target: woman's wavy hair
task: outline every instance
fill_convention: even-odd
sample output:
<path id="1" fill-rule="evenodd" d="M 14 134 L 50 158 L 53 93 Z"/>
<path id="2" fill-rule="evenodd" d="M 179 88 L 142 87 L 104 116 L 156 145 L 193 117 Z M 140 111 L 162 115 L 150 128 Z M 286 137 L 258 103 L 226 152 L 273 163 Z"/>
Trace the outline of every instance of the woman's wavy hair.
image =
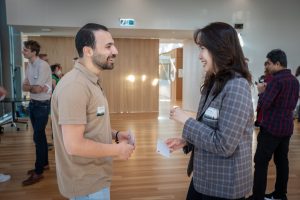
<path id="1" fill-rule="evenodd" d="M 212 57 L 214 65 L 214 69 L 216 73 L 206 73 L 204 82 L 200 89 L 202 93 L 210 87 L 214 83 L 216 86 L 212 94 L 216 95 L 220 93 L 224 87 L 228 80 L 232 79 L 235 75 L 235 73 L 239 73 L 243 77 L 252 85 L 251 79 L 252 79 L 241 47 L 239 42 L 238 35 L 236 31 L 233 27 L 228 24 L 221 22 L 216 22 L 208 25 L 201 29 L 196 30 L 194 33 L 194 41 L 199 47 L 203 46 L 208 49 Z"/>

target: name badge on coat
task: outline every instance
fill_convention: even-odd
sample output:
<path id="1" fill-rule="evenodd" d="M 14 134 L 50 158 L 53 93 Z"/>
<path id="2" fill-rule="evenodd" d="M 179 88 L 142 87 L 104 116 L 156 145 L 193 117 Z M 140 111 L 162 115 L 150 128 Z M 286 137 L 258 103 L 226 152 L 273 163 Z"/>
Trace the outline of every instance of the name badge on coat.
<path id="1" fill-rule="evenodd" d="M 211 107 L 210 107 L 205 111 L 204 115 L 206 118 L 213 119 L 218 119 L 219 117 L 219 110 L 215 108 Z"/>
<path id="2" fill-rule="evenodd" d="M 100 106 L 98 107 L 97 108 L 97 116 L 101 116 L 105 114 L 105 107 L 104 106 Z"/>

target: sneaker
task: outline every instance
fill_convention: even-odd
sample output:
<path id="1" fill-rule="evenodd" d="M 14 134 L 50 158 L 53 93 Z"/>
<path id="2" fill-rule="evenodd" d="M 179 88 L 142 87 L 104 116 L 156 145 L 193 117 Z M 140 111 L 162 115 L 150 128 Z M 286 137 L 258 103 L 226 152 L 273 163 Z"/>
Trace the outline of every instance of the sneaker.
<path id="1" fill-rule="evenodd" d="M 0 174 L 0 183 L 5 182 L 9 180 L 10 180 L 11 176 L 10 175 Z"/>
<path id="2" fill-rule="evenodd" d="M 33 174 L 31 174 L 30 177 L 23 181 L 22 184 L 24 186 L 26 186 L 34 184 L 38 182 L 42 179 L 44 178 L 42 174 L 39 175 L 35 173 Z"/>
<path id="3" fill-rule="evenodd" d="M 287 196 L 285 194 L 281 196 L 278 196 L 274 193 L 276 192 L 273 192 L 269 194 L 265 194 L 265 196 L 264 200 L 287 200 Z"/>

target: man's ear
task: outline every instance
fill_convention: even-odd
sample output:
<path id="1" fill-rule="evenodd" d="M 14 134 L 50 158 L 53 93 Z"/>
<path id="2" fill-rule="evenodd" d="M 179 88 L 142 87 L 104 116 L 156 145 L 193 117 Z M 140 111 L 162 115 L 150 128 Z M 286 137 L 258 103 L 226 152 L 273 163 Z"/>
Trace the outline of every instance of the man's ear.
<path id="1" fill-rule="evenodd" d="M 275 64 L 275 65 L 280 66 L 281 66 L 281 65 L 279 61 L 278 60 Z"/>
<path id="2" fill-rule="evenodd" d="M 84 45 L 83 50 L 84 55 L 88 56 L 89 57 L 93 56 L 93 49 L 91 47 L 85 46 Z"/>

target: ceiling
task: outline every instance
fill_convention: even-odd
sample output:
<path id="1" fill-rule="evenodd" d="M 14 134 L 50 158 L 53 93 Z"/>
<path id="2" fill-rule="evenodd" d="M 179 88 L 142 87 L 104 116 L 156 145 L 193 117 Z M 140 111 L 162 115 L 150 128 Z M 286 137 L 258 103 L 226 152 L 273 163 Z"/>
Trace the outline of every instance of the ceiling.
<path id="1" fill-rule="evenodd" d="M 161 42 L 180 42 L 185 39 L 191 39 L 193 35 L 193 31 L 189 30 L 172 30 L 150 29 L 144 29 L 122 28 L 112 28 L 109 29 L 112 34 L 114 38 L 139 38 L 156 39 L 160 39 Z M 16 26 L 16 25 L 12 27 L 14 27 L 25 35 L 30 36 L 63 36 L 67 37 L 70 36 L 74 36 L 77 32 L 79 28 L 77 27 L 53 27 L 31 26 Z"/>

